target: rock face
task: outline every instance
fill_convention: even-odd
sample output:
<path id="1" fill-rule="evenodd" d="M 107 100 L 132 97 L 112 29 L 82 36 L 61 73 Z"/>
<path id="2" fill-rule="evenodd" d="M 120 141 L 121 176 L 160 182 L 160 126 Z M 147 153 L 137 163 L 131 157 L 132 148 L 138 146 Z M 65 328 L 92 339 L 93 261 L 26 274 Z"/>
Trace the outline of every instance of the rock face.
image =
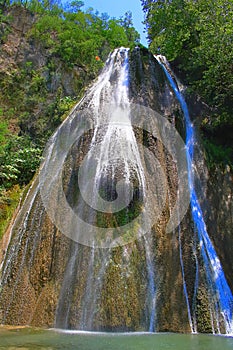
<path id="1" fill-rule="evenodd" d="M 207 213 L 209 231 L 212 232 L 212 238 L 215 244 L 217 252 L 223 265 L 229 285 L 233 289 L 232 273 L 233 259 L 232 234 L 233 210 L 233 203 L 232 199 L 233 193 L 233 175 L 229 166 L 226 166 L 225 170 L 217 169 L 210 174 L 207 197 L 209 200 L 209 204 Z"/>
<path id="2" fill-rule="evenodd" d="M 4 324 L 44 326 L 72 329 L 116 331 L 160 331 L 189 332 L 194 329 L 201 332 L 226 331 L 220 312 L 212 303 L 205 268 L 190 211 L 188 210 L 181 223 L 171 232 L 167 233 L 166 228 L 177 199 L 178 183 L 178 175 L 175 163 L 170 153 L 160 140 L 145 130 L 135 127 L 133 131 L 137 142 L 147 148 L 153 156 L 159 161 L 168 185 L 164 203 L 157 221 L 146 234 L 125 244 L 111 248 L 94 248 L 80 244 L 63 235 L 52 222 L 45 209 L 39 189 L 39 179 L 36 178 L 15 220 L 7 253 L 2 265 L 2 287 L 0 293 L 0 322 Z M 126 61 L 129 71 L 129 85 L 128 98 L 131 103 L 143 105 L 162 115 L 184 135 L 185 131 L 180 107 L 160 65 L 147 51 L 133 50 L 127 58 L 124 50 L 119 50 L 107 66 L 104 74 L 109 76 L 100 93 L 97 107 L 103 106 L 107 96 L 113 99 L 112 91 L 116 94 L 115 86 Z M 229 283 L 233 264 L 228 264 L 232 256 L 231 247 L 232 237 L 230 231 L 225 228 L 232 223 L 232 182 L 230 172 L 213 177 L 208 181 L 208 176 L 199 152 L 195 163 L 200 175 L 197 183 L 210 200 L 206 213 L 211 238 L 215 244 Z M 92 128 L 79 142 L 73 144 L 65 162 L 63 173 L 63 187 L 70 205 L 75 211 L 76 202 L 80 195 L 76 188 L 77 182 L 77 172 L 91 147 L 96 129 Z M 95 213 L 93 220 L 96 226 L 111 229 L 136 215 L 140 209 L 140 186 L 135 182 L 137 188 L 133 202 L 127 212 L 118 215 Z M 87 105 L 94 114 L 96 105 L 94 92 L 99 85 L 95 85 L 94 91 L 90 90 L 79 105 L 74 109 L 62 127 L 66 130 L 68 139 L 74 128 L 78 127 L 75 117 Z M 106 198 L 111 201 L 116 191 L 113 187 L 107 188 Z M 150 175 L 150 158 L 144 156 L 143 163 Z M 202 204 L 207 205 L 203 197 Z M 147 116 L 142 115 L 143 122 Z M 149 188 L 148 192 L 154 202 Z M 133 230 L 139 230 L 137 225 Z"/>
<path id="3" fill-rule="evenodd" d="M 68 69 L 59 58 L 54 56 L 49 49 L 42 45 L 39 40 L 35 39 L 31 34 L 33 26 L 37 19 L 37 17 L 21 6 L 14 5 L 8 12 L 6 18 L 10 25 L 10 30 L 6 29 L 7 24 L 2 24 L 2 33 L 6 32 L 4 40 L 1 44 L 0 67 L 0 74 L 12 74 L 13 71 L 20 68 L 24 68 L 26 63 L 31 63 L 35 70 L 40 70 L 45 77 L 48 90 L 52 95 L 60 86 L 63 90 L 64 94 L 72 96 L 76 95 L 80 88 L 85 86 L 88 83 L 90 78 L 83 67 L 74 66 L 72 69 Z M 55 71 L 50 71 L 49 64 L 55 65 L 56 69 Z M 82 86 L 77 86 L 78 81 L 80 85 L 82 79 Z"/>
<path id="4" fill-rule="evenodd" d="M 28 135 L 38 145 L 44 145 L 45 141 L 62 121 L 62 117 L 58 111 L 58 104 L 63 98 L 67 97 L 71 102 L 82 95 L 87 85 L 95 78 L 96 74 L 82 66 L 75 64 L 70 67 L 42 41 L 38 39 L 35 34 L 38 18 L 28 10 L 21 6 L 14 5 L 4 14 L 6 19 L 0 25 L 0 85 L 1 91 L 0 102 L 2 112 L 5 118 L 9 120 L 9 127 L 16 134 Z M 8 112 L 12 109 L 14 113 Z"/>

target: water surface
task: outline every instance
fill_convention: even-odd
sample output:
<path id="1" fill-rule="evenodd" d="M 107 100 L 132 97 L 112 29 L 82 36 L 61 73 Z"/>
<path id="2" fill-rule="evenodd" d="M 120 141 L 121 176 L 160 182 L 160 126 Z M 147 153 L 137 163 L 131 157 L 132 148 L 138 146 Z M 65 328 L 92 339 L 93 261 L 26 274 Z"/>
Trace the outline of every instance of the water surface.
<path id="1" fill-rule="evenodd" d="M 16 328 L 12 329 L 5 327 L 0 327 L 0 350 L 13 350 L 17 349 L 26 350 L 33 350 L 37 349 L 44 350 L 72 350 L 76 349 L 81 350 L 139 350 L 158 350 L 162 349 L 183 350 L 233 350 L 233 337 L 229 337 L 210 335 L 159 333 L 107 333 L 81 332 L 75 332 L 69 331 L 65 332 L 61 332 L 57 330 L 46 330 L 30 328 Z"/>

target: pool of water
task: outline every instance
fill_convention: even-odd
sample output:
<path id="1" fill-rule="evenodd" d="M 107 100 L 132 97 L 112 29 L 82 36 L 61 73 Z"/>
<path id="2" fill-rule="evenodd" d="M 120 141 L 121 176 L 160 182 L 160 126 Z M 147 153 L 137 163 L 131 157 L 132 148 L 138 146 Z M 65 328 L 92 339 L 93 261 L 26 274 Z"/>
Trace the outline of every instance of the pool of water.
<path id="1" fill-rule="evenodd" d="M 105 333 L 83 332 L 71 332 L 73 331 L 62 332 L 58 330 L 46 330 L 30 328 L 12 328 L 0 326 L 0 350 L 11 350 L 19 349 L 24 350 L 32 350 L 36 349 L 53 350 L 57 349 L 66 350 L 93 350 L 91 349 L 100 350 L 158 350 L 162 349 L 165 350 L 169 349 L 176 350 L 233 350 L 233 337 L 229 337 L 210 335 L 159 333 L 155 334 L 149 333 Z"/>

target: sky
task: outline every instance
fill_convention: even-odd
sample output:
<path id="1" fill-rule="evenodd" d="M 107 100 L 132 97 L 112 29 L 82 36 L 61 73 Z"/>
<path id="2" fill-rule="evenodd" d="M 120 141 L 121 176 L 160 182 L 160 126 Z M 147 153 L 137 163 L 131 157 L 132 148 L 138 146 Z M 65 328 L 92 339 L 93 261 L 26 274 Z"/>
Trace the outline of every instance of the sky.
<path id="1" fill-rule="evenodd" d="M 142 44 L 147 47 L 148 45 L 146 38 L 146 33 L 144 33 L 144 25 L 141 23 L 144 19 L 144 15 L 142 9 L 140 0 L 83 0 L 84 4 L 84 9 L 91 7 L 95 10 L 98 10 L 100 14 L 103 13 L 108 13 L 110 17 L 118 18 L 124 16 L 125 12 L 131 10 L 133 17 L 133 22 L 135 29 L 139 32 L 141 39 Z"/>

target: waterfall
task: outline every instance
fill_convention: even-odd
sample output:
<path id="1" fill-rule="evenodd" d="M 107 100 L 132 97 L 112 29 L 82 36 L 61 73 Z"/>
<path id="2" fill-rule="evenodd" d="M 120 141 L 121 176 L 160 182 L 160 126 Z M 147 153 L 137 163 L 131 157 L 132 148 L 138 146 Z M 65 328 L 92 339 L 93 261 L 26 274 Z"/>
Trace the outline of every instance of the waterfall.
<path id="1" fill-rule="evenodd" d="M 79 171 L 79 183 L 83 197 L 90 207 L 105 213 L 111 213 L 118 212 L 129 204 L 132 198 L 131 180 L 135 179 L 142 197 L 145 190 L 145 177 L 138 146 L 130 119 L 129 78 L 129 68 L 128 49 L 122 48 L 115 50 L 110 56 L 102 73 L 94 85 L 87 94 L 88 104 L 86 108 L 92 110 L 94 114 L 94 130 L 88 153 Z M 111 254 L 107 247 L 99 253 L 96 247 L 97 242 L 93 239 L 89 244 L 93 246 L 91 250 L 84 297 L 82 303 L 81 320 L 77 328 L 84 330 L 92 330 L 94 326 L 94 320 L 98 311 L 98 304 L 103 286 L 105 274 L 111 263 Z M 69 314 L 74 292 L 72 292 L 75 278 L 77 271 L 73 271 L 78 252 L 76 247 L 68 262 L 56 312 L 55 326 L 59 328 L 69 328 Z M 155 305 L 154 271 L 149 244 L 145 239 L 146 261 L 149 281 L 148 306 L 150 314 L 149 331 L 154 331 Z M 124 188 L 119 187 L 119 167 L 123 180 Z M 85 212 L 81 205 L 76 203 L 76 212 Z M 100 191 L 108 196 L 107 200 L 99 195 Z M 90 170 L 93 169 L 92 179 L 88 182 Z M 97 272 L 96 263 L 101 266 Z M 114 195 L 117 189 L 118 195 Z M 91 214 L 87 219 L 91 220 Z M 127 217 L 127 212 L 123 215 Z"/>
<path id="2" fill-rule="evenodd" d="M 197 332 L 205 321 L 202 331 L 231 333 L 232 297 L 219 260 L 207 232 L 203 216 L 194 185 L 193 163 L 195 135 L 186 104 L 183 97 L 165 66 L 145 50 L 120 48 L 110 54 L 99 76 L 49 140 L 39 172 L 27 195 L 12 227 L 8 248 L 1 266 L 0 310 L 0 323 L 28 325 L 87 331 L 98 331 Z M 184 143 L 174 125 L 179 104 L 183 110 L 187 137 Z M 201 312 L 197 312 L 200 293 L 209 289 L 201 303 Z M 195 227 L 194 232 L 187 211 L 190 204 Z M 205 278 L 202 270 L 205 264 Z M 225 330 L 221 327 L 224 319 Z"/>
<path id="3" fill-rule="evenodd" d="M 201 251 L 206 271 L 206 279 L 208 284 L 210 296 L 210 304 L 214 305 L 214 317 L 216 320 L 218 332 L 220 332 L 218 325 L 219 323 L 219 313 L 223 317 L 225 325 L 226 334 L 233 334 L 233 296 L 226 280 L 223 269 L 214 247 L 209 237 L 206 226 L 203 213 L 198 199 L 194 184 L 194 174 L 193 163 L 195 136 L 194 127 L 190 119 L 188 108 L 184 98 L 178 87 L 178 85 L 169 72 L 169 66 L 164 56 L 156 56 L 156 58 L 163 68 L 169 82 L 173 89 L 182 109 L 185 118 L 186 136 L 186 148 L 188 168 L 188 175 L 191 207 L 193 220 L 196 227 Z M 212 325 L 213 332 L 215 332 L 214 327 Z"/>
<path id="4" fill-rule="evenodd" d="M 10 290 L 8 298 L 8 302 L 6 306 L 6 310 L 5 314 L 6 315 L 13 302 L 17 286 L 20 282 L 21 272 L 24 266 L 25 261 L 28 247 L 30 239 L 26 234 L 26 230 L 29 219 L 29 214 L 31 210 L 34 203 L 35 199 L 38 194 L 38 181 L 35 180 L 32 184 L 26 196 L 25 204 L 24 208 L 21 208 L 14 223 L 11 229 L 9 242 L 8 243 L 8 255 L 6 255 L 5 260 L 2 262 L 0 272 L 1 270 L 0 291 L 4 286 L 11 275 L 12 271 L 12 267 L 16 260 L 19 254 L 20 250 L 23 252 L 19 267 L 19 272 L 14 283 L 14 288 Z M 21 220 L 23 223 L 23 225 L 19 227 L 17 234 L 12 238 L 13 232 L 14 227 L 18 225 Z M 26 241 L 25 245 L 22 245 L 23 239 L 27 240 Z M 35 232 L 35 237 L 37 236 L 37 232 Z M 14 242 L 11 245 L 11 239 Z M 5 317 L 4 315 L 3 322 Z"/>

